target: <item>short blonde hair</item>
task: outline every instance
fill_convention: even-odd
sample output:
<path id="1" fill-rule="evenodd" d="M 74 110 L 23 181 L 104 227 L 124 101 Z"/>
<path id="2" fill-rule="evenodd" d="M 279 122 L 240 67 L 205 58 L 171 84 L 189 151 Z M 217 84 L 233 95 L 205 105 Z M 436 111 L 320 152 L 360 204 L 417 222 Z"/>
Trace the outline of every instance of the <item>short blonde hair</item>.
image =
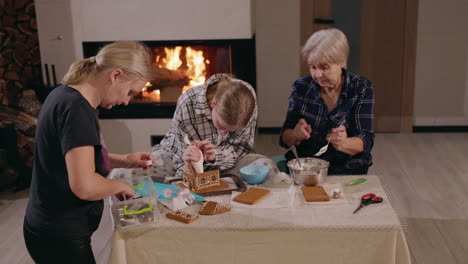
<path id="1" fill-rule="evenodd" d="M 253 92 L 247 87 L 245 83 L 237 79 L 233 78 L 228 74 L 216 74 L 217 82 L 210 84 L 207 88 L 207 99 L 210 104 L 213 99 L 217 102 L 217 111 L 222 120 L 227 124 L 233 126 L 240 125 L 244 127 L 247 125 L 254 113 L 256 102 Z"/>
<path id="2" fill-rule="evenodd" d="M 86 79 L 92 74 L 98 74 L 108 69 L 116 68 L 121 69 L 126 77 L 131 78 L 136 78 L 148 81 L 152 79 L 151 64 L 151 52 L 144 44 L 134 41 L 119 41 L 106 45 L 100 50 L 96 56 L 84 59 L 73 63 L 64 77 L 61 83 L 71 85 L 80 83 Z"/>
<path id="3" fill-rule="evenodd" d="M 341 30 L 334 28 L 330 28 L 328 29 L 324 29 L 316 32 L 307 40 L 302 49 L 302 55 L 305 61 L 309 63 L 309 59 L 323 63 L 336 64 L 342 64 L 346 65 L 348 60 L 349 52 L 349 46 L 348 41 L 345 35 Z"/>

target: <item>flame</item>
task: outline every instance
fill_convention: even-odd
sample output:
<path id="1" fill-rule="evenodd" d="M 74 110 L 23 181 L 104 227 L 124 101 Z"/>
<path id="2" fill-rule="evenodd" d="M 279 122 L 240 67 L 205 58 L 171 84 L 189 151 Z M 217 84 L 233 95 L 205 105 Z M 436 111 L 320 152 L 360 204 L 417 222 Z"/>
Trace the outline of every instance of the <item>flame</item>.
<path id="1" fill-rule="evenodd" d="M 181 46 L 177 46 L 173 49 L 169 48 L 164 48 L 165 53 L 166 55 L 164 59 L 162 61 L 164 64 L 164 68 L 166 68 L 171 70 L 175 70 L 179 68 L 182 64 L 182 60 L 180 59 L 180 55 L 182 48 Z"/>
<path id="2" fill-rule="evenodd" d="M 183 87 L 183 92 L 195 86 L 200 85 L 204 83 L 206 78 L 205 76 L 206 72 L 205 59 L 202 51 L 197 51 L 187 46 L 186 53 L 186 59 L 188 68 L 187 75 L 190 79 L 190 84 Z"/>
<path id="3" fill-rule="evenodd" d="M 210 61 L 204 57 L 203 51 L 199 51 L 190 47 L 175 46 L 177 47 L 164 47 L 164 54 L 160 54 L 155 57 L 153 64 L 157 67 L 182 72 L 190 79 L 189 84 L 182 88 L 182 93 L 195 86 L 203 84 L 206 79 L 206 65 L 210 64 Z M 155 90 L 149 93 L 147 88 L 152 86 L 151 83 L 147 83 L 140 94 L 146 99 L 159 102 L 161 90 Z M 185 58 L 181 57 L 185 52 Z"/>
<path id="4" fill-rule="evenodd" d="M 154 90 L 150 92 L 148 92 L 148 87 L 150 87 L 153 85 L 149 82 L 147 82 L 144 88 L 143 88 L 141 92 L 144 98 L 149 99 L 152 101 L 159 102 L 160 102 L 160 90 L 158 89 Z"/>

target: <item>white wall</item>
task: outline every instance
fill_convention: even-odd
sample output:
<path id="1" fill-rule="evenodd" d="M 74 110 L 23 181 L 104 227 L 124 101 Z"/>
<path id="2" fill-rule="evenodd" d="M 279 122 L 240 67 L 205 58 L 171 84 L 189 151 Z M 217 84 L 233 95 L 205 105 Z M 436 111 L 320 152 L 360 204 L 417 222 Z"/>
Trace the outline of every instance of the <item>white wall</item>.
<path id="1" fill-rule="evenodd" d="M 257 69 L 257 87 L 259 112 L 258 117 L 258 127 L 281 127 L 285 119 L 287 110 L 289 94 L 290 94 L 293 81 L 300 77 L 300 0 L 255 0 L 255 6 L 256 57 Z"/>
<path id="2" fill-rule="evenodd" d="M 419 1 L 417 48 L 414 107 L 415 125 L 422 126 L 468 125 L 468 34 L 466 28 L 468 24 L 468 17 L 466 13 L 468 9 L 468 1 L 460 0 L 449 0 L 445 1 L 431 0 Z"/>
<path id="3" fill-rule="evenodd" d="M 121 39 L 132 40 L 172 40 L 248 38 L 252 36 L 251 27 L 250 0 L 238 0 L 234 1 L 224 0 L 199 0 L 195 1 L 179 0 L 164 1 L 144 0 L 83 0 L 74 2 L 74 7 L 81 5 L 81 13 L 74 13 L 79 14 L 82 22 L 79 28 L 82 30 L 82 36 L 84 41 L 100 39 L 112 41 Z"/>
<path id="4" fill-rule="evenodd" d="M 169 1 L 157 0 L 81 0 L 72 2 L 72 9 L 75 35 L 77 36 L 76 45 L 81 45 L 81 41 L 147 40 L 179 40 L 251 38 L 253 34 L 251 26 L 251 5 L 250 0 L 199 0 L 195 1 L 181 0 L 173 0 Z"/>

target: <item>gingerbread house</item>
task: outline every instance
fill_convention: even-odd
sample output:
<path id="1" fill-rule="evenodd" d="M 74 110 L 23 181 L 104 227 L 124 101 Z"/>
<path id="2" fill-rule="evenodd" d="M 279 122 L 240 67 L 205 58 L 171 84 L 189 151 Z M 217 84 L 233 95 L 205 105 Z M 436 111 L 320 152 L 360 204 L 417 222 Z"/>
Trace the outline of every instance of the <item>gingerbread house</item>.
<path id="1" fill-rule="evenodd" d="M 201 173 L 197 173 L 194 168 L 190 162 L 186 162 L 185 168 L 183 172 L 183 183 L 192 191 L 198 191 L 221 185 L 220 176 L 219 170 L 214 170 Z"/>

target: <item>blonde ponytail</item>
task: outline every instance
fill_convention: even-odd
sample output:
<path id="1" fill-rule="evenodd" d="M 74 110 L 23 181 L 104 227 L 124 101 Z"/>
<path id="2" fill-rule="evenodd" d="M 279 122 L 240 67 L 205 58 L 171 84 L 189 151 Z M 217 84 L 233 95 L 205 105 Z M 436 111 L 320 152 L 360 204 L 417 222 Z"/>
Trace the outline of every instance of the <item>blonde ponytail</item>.
<path id="1" fill-rule="evenodd" d="M 76 84 L 81 82 L 87 78 L 90 74 L 91 73 L 95 71 L 96 67 L 96 62 L 95 57 L 89 57 L 91 58 L 84 59 L 73 63 L 64 77 L 62 81 L 63 84 Z"/>
<path id="2" fill-rule="evenodd" d="M 71 65 L 69 70 L 62 80 L 62 83 L 70 85 L 77 84 L 85 80 L 92 74 L 98 74 L 108 69 L 116 68 L 121 69 L 126 76 L 130 78 L 136 78 L 149 81 L 152 79 L 151 62 L 151 51 L 143 44 L 136 41 L 119 41 L 107 45 L 102 48 L 95 57 L 92 57 L 82 60 L 76 62 Z"/>

